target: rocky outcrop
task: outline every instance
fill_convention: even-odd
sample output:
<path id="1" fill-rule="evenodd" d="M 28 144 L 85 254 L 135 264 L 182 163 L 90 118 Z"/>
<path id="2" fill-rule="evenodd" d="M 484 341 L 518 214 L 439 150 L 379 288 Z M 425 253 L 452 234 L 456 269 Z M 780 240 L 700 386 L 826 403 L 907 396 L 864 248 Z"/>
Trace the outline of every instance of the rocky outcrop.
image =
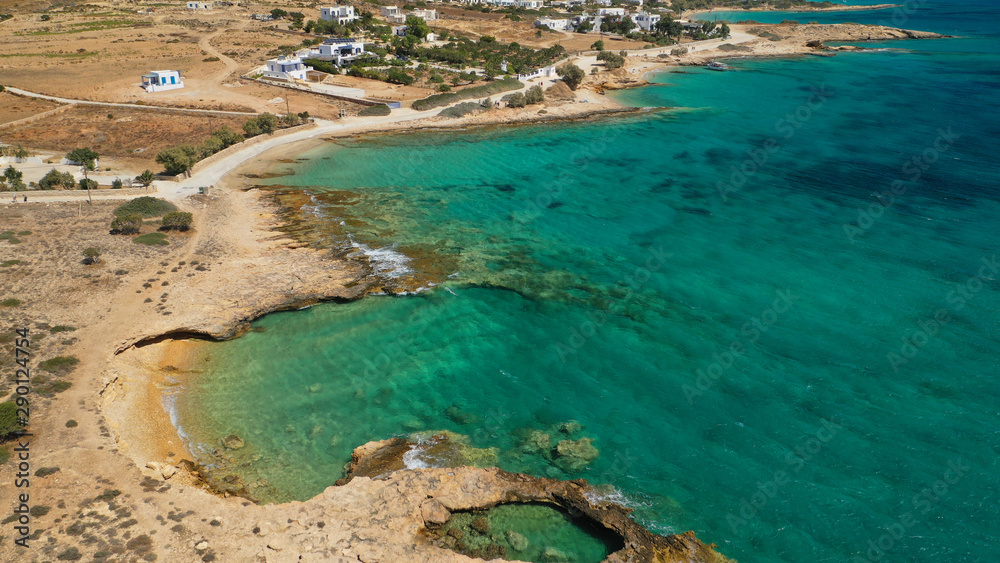
<path id="1" fill-rule="evenodd" d="M 596 490 L 584 480 L 563 481 L 510 473 L 494 467 L 485 469 L 469 467 L 421 469 L 395 472 L 376 481 L 360 474 L 374 470 L 381 472 L 387 467 L 404 465 L 402 457 L 410 447 L 403 439 L 368 443 L 354 451 L 347 485 L 330 489 L 308 503 L 321 502 L 324 497 L 335 497 L 341 494 L 337 489 L 348 490 L 371 487 L 381 481 L 383 489 L 398 491 L 394 502 L 404 501 L 412 506 L 411 518 L 419 520 L 417 533 L 425 534 L 440 527 L 452 513 L 485 510 L 507 503 L 544 503 L 552 505 L 578 517 L 586 517 L 620 537 L 623 547 L 608 557 L 607 562 L 700 562 L 723 563 L 729 560 L 696 538 L 693 532 L 668 536 L 661 536 L 648 531 L 629 517 L 631 509 L 614 503 L 601 500 Z"/>

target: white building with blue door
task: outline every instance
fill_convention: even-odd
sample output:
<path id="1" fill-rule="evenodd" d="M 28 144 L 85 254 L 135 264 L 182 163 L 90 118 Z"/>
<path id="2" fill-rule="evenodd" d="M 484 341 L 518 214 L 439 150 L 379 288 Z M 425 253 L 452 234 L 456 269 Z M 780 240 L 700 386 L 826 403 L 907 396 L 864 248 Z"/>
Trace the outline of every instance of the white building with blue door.
<path id="1" fill-rule="evenodd" d="M 161 70 L 159 71 L 152 71 L 148 74 L 142 76 L 142 87 L 148 92 L 155 92 L 167 90 L 179 89 L 184 87 L 183 80 L 178 70 Z"/>

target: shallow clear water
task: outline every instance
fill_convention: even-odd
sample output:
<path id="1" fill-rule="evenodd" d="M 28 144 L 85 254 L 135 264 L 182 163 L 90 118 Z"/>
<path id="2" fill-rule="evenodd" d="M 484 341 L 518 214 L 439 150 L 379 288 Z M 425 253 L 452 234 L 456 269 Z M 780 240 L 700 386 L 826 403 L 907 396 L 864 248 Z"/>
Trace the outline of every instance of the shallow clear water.
<path id="1" fill-rule="evenodd" d="M 1000 294 L 995 267 L 999 212 L 998 32 L 982 23 L 1000 19 L 995 4 L 928 0 L 907 26 L 963 34 L 960 39 L 883 44 L 893 50 L 781 61 L 737 61 L 729 74 L 695 69 L 658 75 L 659 85 L 618 94 L 628 104 L 684 108 L 601 122 L 375 137 L 320 147 L 279 182 L 312 192 L 349 191 L 352 197 L 314 207 L 321 220 L 337 222 L 359 243 L 405 255 L 438 256 L 454 275 L 441 288 L 403 297 L 384 296 L 268 316 L 254 324 L 265 331 L 210 347 L 204 369 L 177 400 L 179 421 L 195 443 L 211 444 L 233 431 L 246 439 L 244 477 L 269 481 L 260 493 L 269 500 L 309 498 L 337 480 L 352 448 L 369 440 L 441 428 L 468 435 L 473 446 L 496 449 L 504 469 L 613 484 L 645 525 L 664 533 L 690 529 L 740 561 L 982 561 L 996 559 L 1000 516 L 1000 389 L 997 364 Z M 522 443 L 526 428 L 551 434 L 566 420 L 578 420 L 601 454 L 581 471 L 571 471 Z M 420 275 L 421 262 L 415 258 L 406 266 Z"/>

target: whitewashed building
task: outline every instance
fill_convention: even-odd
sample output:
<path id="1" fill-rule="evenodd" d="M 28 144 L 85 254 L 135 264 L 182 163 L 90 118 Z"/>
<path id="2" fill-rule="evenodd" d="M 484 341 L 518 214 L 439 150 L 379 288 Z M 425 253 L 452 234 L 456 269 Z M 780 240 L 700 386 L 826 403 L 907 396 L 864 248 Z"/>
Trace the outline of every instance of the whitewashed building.
<path id="1" fill-rule="evenodd" d="M 187 9 L 194 10 L 209 10 L 213 8 L 213 3 L 200 1 L 191 0 L 186 3 Z"/>
<path id="2" fill-rule="evenodd" d="M 271 59 L 266 62 L 264 77 L 288 80 L 306 80 L 306 73 L 314 69 L 306 65 L 297 57 L 280 57 L 276 59 Z"/>
<path id="3" fill-rule="evenodd" d="M 161 70 L 159 71 L 152 71 L 148 74 L 142 76 L 142 87 L 148 92 L 154 92 L 184 88 L 184 83 L 179 71 L 173 70 Z"/>
<path id="4" fill-rule="evenodd" d="M 648 32 L 653 30 L 656 24 L 661 20 L 661 16 L 657 14 L 651 14 L 640 11 L 632 16 L 633 21 L 643 30 Z"/>
<path id="5" fill-rule="evenodd" d="M 331 6 L 327 7 L 320 7 L 320 19 L 327 21 L 336 21 L 341 25 L 345 25 L 350 22 L 358 19 L 353 6 Z"/>
<path id="6" fill-rule="evenodd" d="M 405 22 L 405 16 L 401 9 L 397 6 L 382 6 L 380 9 L 380 15 L 385 18 L 391 23 L 401 24 Z"/>
<path id="7" fill-rule="evenodd" d="M 601 8 L 597 10 L 597 16 L 603 16 L 624 17 L 626 14 L 626 8 Z"/>
<path id="8" fill-rule="evenodd" d="M 517 6 L 521 8 L 528 9 L 539 9 L 544 6 L 544 2 L 540 0 L 517 0 Z"/>
<path id="9" fill-rule="evenodd" d="M 412 11 L 412 15 L 423 19 L 427 22 L 433 21 L 437 19 L 436 10 L 432 9 L 416 9 Z"/>
<path id="10" fill-rule="evenodd" d="M 572 29 L 569 19 L 555 19 L 547 17 L 541 17 L 543 18 L 536 19 L 534 23 L 535 27 L 546 27 L 552 30 L 563 31 L 567 31 Z"/>
<path id="11" fill-rule="evenodd" d="M 331 61 L 340 66 L 348 66 L 365 53 L 363 41 L 350 38 L 329 38 L 324 40 L 323 44 L 317 46 L 309 50 L 310 56 L 318 59 Z"/>

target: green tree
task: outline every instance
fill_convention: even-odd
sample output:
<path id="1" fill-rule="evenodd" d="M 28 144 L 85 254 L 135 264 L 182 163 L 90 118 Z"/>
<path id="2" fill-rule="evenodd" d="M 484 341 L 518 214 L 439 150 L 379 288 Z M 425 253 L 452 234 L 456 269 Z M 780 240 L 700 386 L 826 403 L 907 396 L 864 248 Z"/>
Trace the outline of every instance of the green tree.
<path id="1" fill-rule="evenodd" d="M 139 214 L 130 214 L 117 217 L 111 222 L 111 234 L 125 234 L 125 235 L 138 233 L 143 223 L 143 217 Z"/>
<path id="2" fill-rule="evenodd" d="M 93 171 L 99 158 L 99 154 L 89 148 L 78 148 L 66 154 L 66 159 L 71 162 L 79 164 L 84 166 L 85 170 Z"/>
<path id="3" fill-rule="evenodd" d="M 557 68 L 557 74 L 571 90 L 576 90 L 586 76 L 583 70 L 575 64 L 567 63 Z"/>
<path id="4" fill-rule="evenodd" d="M 57 189 L 70 189 L 74 187 L 76 183 L 72 174 L 68 172 L 62 174 L 54 168 L 38 181 L 40 189 L 46 190 Z"/>
<path id="5" fill-rule="evenodd" d="M 12 166 L 8 166 L 4 171 L 3 175 L 3 179 L 12 191 L 21 191 L 27 187 L 23 181 L 23 172 L 13 168 Z"/>
<path id="6" fill-rule="evenodd" d="M 161 230 L 172 230 L 187 231 L 193 223 L 193 215 L 189 212 L 184 212 L 176 211 L 165 214 L 161 221 Z"/>
<path id="7" fill-rule="evenodd" d="M 593 50 L 603 51 L 605 49 L 605 45 L 603 41 L 604 40 L 599 40 L 595 42 L 589 47 Z"/>
<path id="8" fill-rule="evenodd" d="M 97 181 L 90 179 L 84 178 L 79 181 L 79 189 L 84 190 L 90 190 L 99 188 Z"/>
<path id="9" fill-rule="evenodd" d="M 609 51 L 603 51 L 597 55 L 597 60 L 604 62 L 605 66 L 608 70 L 612 70 L 623 67 L 625 63 L 625 57 L 620 54 L 616 54 Z"/>
<path id="10" fill-rule="evenodd" d="M 123 187 L 123 182 L 121 179 L 117 178 L 113 180 L 111 185 L 112 189 L 122 189 Z"/>
<path id="11" fill-rule="evenodd" d="M 26 158 L 30 156 L 30 152 L 22 147 L 19 143 L 15 148 L 13 152 L 16 162 L 23 162 Z"/>
<path id="12" fill-rule="evenodd" d="M 719 29 L 719 35 L 723 38 L 728 38 L 731 34 L 731 30 L 726 22 L 721 22 Z"/>
<path id="13" fill-rule="evenodd" d="M 276 9 L 272 9 L 270 13 L 274 19 L 282 19 L 289 14 L 285 10 L 278 8 L 274 8 Z"/>
<path id="14" fill-rule="evenodd" d="M 525 97 L 521 92 L 516 92 L 506 97 L 508 107 L 515 108 L 520 108 L 526 106 Z"/>
<path id="15" fill-rule="evenodd" d="M 89 265 L 99 263 L 102 252 L 99 248 L 93 247 L 88 247 L 83 251 L 84 259 L 84 263 Z"/>
<path id="16" fill-rule="evenodd" d="M 134 179 L 134 180 L 145 188 L 147 188 L 152 184 L 155 179 L 154 174 L 148 169 Z"/>
<path id="17" fill-rule="evenodd" d="M 274 114 L 266 112 L 257 116 L 257 121 L 262 133 L 271 134 L 277 129 L 278 121 L 278 117 Z"/>
<path id="18" fill-rule="evenodd" d="M 423 41 L 431 31 L 429 26 L 424 19 L 416 16 L 411 15 L 406 17 L 405 22 L 407 35 L 413 36 Z"/>
<path id="19" fill-rule="evenodd" d="M 155 158 L 156 162 L 164 166 L 165 171 L 169 174 L 174 175 L 179 175 L 187 172 L 191 169 L 198 158 L 198 149 L 190 145 L 180 145 L 180 146 L 160 151 Z"/>

